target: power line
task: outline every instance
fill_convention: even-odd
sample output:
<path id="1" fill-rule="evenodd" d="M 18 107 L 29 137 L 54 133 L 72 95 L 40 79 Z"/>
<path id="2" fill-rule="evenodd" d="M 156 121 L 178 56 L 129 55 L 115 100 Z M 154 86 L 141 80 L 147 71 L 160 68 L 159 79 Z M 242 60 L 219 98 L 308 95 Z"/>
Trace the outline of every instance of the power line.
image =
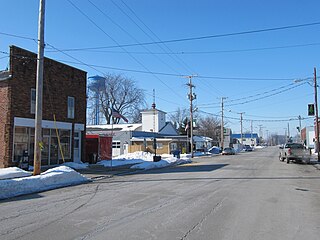
<path id="1" fill-rule="evenodd" d="M 23 39 L 27 40 L 31 40 L 37 42 L 38 42 L 38 39 L 24 36 L 13 34 L 8 33 L 0 32 L 0 35 L 8 36 L 11 37 Z"/>
<path id="2" fill-rule="evenodd" d="M 97 24 L 84 12 L 70 0 L 66 0 L 76 9 L 89 21 L 103 33 L 114 42 L 116 43 L 118 47 L 119 47 L 128 53 L 129 56 L 136 62 L 146 70 L 146 72 L 148 72 L 151 74 L 176 95 L 182 99 L 185 99 L 182 97 L 168 85 L 157 76 L 154 74 L 143 64 L 131 54 L 124 49 L 118 42 L 105 31 Z"/>
<path id="3" fill-rule="evenodd" d="M 289 25 L 280 27 L 268 28 L 253 30 L 237 32 L 221 34 L 210 35 L 195 37 L 176 39 L 159 41 L 147 42 L 143 43 L 127 44 L 120 45 L 118 44 L 114 46 L 89 47 L 85 48 L 81 48 L 63 49 L 63 51 L 79 51 L 88 50 L 101 49 L 120 48 L 136 46 L 147 45 L 161 44 L 168 43 L 182 42 L 189 41 L 200 40 L 216 38 L 243 35 L 258 33 L 276 31 L 285 30 L 290 29 L 307 27 L 320 25 L 320 22 L 312 22 L 314 23 L 309 23 L 294 25 Z"/>
<path id="4" fill-rule="evenodd" d="M 178 74 L 162 72 L 148 71 L 132 69 L 124 68 L 113 67 L 86 63 L 77 59 L 69 54 L 65 53 L 64 51 L 59 49 L 48 43 L 45 45 L 49 46 L 57 51 L 77 61 L 78 62 L 69 61 L 60 59 L 56 59 L 54 60 L 58 61 L 71 64 L 83 65 L 94 69 L 94 70 L 104 74 L 104 73 L 96 69 L 97 68 L 109 69 L 112 70 L 128 72 L 132 72 L 144 74 L 161 75 L 165 76 L 178 77 L 180 78 L 185 76 L 188 74 Z M 231 77 L 213 76 L 197 75 L 198 78 L 210 79 L 221 80 L 233 80 L 254 81 L 293 81 L 300 78 L 269 78 L 247 77 Z M 5 52 L 0 52 L 4 54 L 9 54 Z M 23 58 L 27 58 L 29 57 L 25 57 Z"/>
<path id="5" fill-rule="evenodd" d="M 287 91 L 298 87 L 305 84 L 306 83 L 301 83 L 303 84 L 291 84 L 280 88 L 274 89 L 273 90 L 258 94 L 247 97 L 236 99 L 228 101 L 229 103 L 232 102 L 242 100 L 249 99 L 256 96 L 260 96 L 268 93 L 273 92 L 272 94 L 268 94 L 268 95 L 256 98 L 251 100 L 243 101 L 239 103 L 229 104 L 224 105 L 227 106 L 233 106 L 240 105 L 253 102 L 256 101 L 269 97 L 280 94 Z M 203 106 L 203 108 L 209 108 L 204 106 L 209 106 L 218 105 L 218 103 L 212 103 L 210 104 L 201 104 L 198 106 Z M 273 91 L 277 90 L 283 88 L 285 89 L 275 92 Z M 292 87 L 289 87 L 290 86 Z"/>
<path id="6" fill-rule="evenodd" d="M 129 51 L 129 53 L 134 54 L 144 55 L 148 54 L 157 55 L 165 55 L 163 54 L 170 55 L 187 55 L 208 54 L 213 54 L 228 53 L 245 52 L 260 51 L 271 50 L 280 49 L 297 48 L 301 47 L 318 46 L 320 45 L 320 43 L 308 43 L 304 44 L 286 45 L 281 46 L 267 47 L 256 48 L 238 49 L 222 50 L 202 51 L 188 51 L 168 52 L 152 52 L 146 51 L 148 52 L 138 51 Z M 122 51 L 108 50 L 83 50 L 85 51 L 99 53 L 110 53 L 125 54 L 127 53 Z"/>
<path id="7" fill-rule="evenodd" d="M 253 95 L 248 96 L 240 98 L 228 100 L 224 101 L 227 103 L 235 102 L 237 101 L 244 100 L 259 96 L 267 94 L 271 92 L 274 92 L 279 90 L 280 89 L 285 89 L 291 86 L 296 85 L 296 83 L 290 83 L 290 84 L 279 87 L 271 90 L 260 93 Z M 207 104 L 202 104 L 199 106 L 205 106 L 216 105 L 220 103 L 209 103 Z"/>
<path id="8" fill-rule="evenodd" d="M 297 117 L 292 117 L 294 118 L 282 119 L 275 119 L 273 120 L 261 119 L 243 119 L 243 121 L 251 122 L 249 121 L 258 122 L 286 122 L 295 121 L 299 121 L 299 118 Z M 217 117 L 221 117 L 221 115 L 215 114 L 200 110 L 197 110 L 200 112 Z M 239 118 L 232 117 L 226 116 L 223 117 L 231 120 L 235 120 L 239 121 Z M 301 120 L 306 120 L 314 118 L 312 117 L 308 117 L 304 118 L 301 118 Z"/>
<path id="9" fill-rule="evenodd" d="M 261 97 L 246 101 L 240 103 L 230 104 L 225 105 L 227 106 L 233 106 L 245 104 L 260 100 L 266 98 L 280 94 L 287 91 L 298 87 L 306 83 L 301 83 L 303 84 L 298 84 L 289 88 L 273 93 L 265 96 Z"/>

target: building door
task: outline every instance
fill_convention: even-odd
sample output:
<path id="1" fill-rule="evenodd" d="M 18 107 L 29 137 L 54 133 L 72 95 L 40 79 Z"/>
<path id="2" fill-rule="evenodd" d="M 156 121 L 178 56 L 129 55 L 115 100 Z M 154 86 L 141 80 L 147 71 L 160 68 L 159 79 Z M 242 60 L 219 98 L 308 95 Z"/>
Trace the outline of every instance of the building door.
<path id="1" fill-rule="evenodd" d="M 74 133 L 74 140 L 73 157 L 73 161 L 79 163 L 81 162 L 81 132 L 77 132 L 79 131 L 75 132 Z"/>
<path id="2" fill-rule="evenodd" d="M 121 152 L 121 142 L 119 141 L 113 141 L 112 144 L 112 156 L 119 156 Z"/>
<path id="3" fill-rule="evenodd" d="M 128 150 L 129 146 L 128 144 L 123 144 L 123 148 L 124 154 L 127 154 L 129 149 Z"/>

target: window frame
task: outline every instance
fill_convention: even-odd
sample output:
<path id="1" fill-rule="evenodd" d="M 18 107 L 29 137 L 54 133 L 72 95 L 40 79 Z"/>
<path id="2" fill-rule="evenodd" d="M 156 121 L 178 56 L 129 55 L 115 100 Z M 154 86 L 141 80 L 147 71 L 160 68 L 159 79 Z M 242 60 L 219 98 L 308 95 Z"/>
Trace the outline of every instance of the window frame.
<path id="1" fill-rule="evenodd" d="M 75 97 L 68 96 L 67 103 L 67 117 L 70 119 L 74 119 L 75 115 Z"/>
<path id="2" fill-rule="evenodd" d="M 30 98 L 30 112 L 31 114 L 35 114 L 36 110 L 36 89 L 32 88 L 31 87 Z M 34 100 L 33 98 L 34 95 Z"/>

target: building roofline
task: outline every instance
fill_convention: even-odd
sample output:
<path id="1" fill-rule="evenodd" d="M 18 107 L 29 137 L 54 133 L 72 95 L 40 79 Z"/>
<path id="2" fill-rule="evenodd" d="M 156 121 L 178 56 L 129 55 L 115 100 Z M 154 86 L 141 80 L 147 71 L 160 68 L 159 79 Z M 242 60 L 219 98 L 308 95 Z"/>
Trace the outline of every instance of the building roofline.
<path id="1" fill-rule="evenodd" d="M 54 62 L 71 68 L 75 69 L 84 73 L 88 73 L 87 72 L 83 70 L 73 66 L 71 66 L 65 63 L 60 62 L 56 60 L 46 57 L 43 58 L 46 60 L 52 61 Z M 36 53 L 26 49 L 19 47 L 15 45 L 10 45 L 9 47 L 11 51 L 12 50 L 16 49 L 21 50 L 27 52 L 30 54 L 37 56 L 37 54 Z M 10 51 L 10 58 L 12 57 L 11 53 L 13 52 Z M 23 57 L 22 55 L 21 57 Z"/>

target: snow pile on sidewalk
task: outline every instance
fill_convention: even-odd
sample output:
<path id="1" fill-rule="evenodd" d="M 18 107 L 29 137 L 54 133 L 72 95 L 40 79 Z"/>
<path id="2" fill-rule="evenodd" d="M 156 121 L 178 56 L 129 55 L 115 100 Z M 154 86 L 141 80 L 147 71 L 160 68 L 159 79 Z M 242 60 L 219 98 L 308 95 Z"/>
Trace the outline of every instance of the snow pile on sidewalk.
<path id="1" fill-rule="evenodd" d="M 144 170 L 157 168 L 161 168 L 166 167 L 172 165 L 177 165 L 191 162 L 190 157 L 190 155 L 183 155 L 183 157 L 179 159 L 169 154 L 165 154 L 161 155 L 162 160 L 158 162 L 153 162 L 153 156 L 155 155 L 147 152 L 137 151 L 139 152 L 130 153 L 118 156 L 112 160 L 112 166 L 115 167 L 127 165 L 134 165 L 130 167 L 132 168 L 130 169 L 144 169 Z M 111 167 L 111 160 L 104 160 L 97 163 L 106 167 Z"/>
<path id="2" fill-rule="evenodd" d="M 76 170 L 83 169 L 85 169 L 89 167 L 89 164 L 88 163 L 84 163 L 80 162 L 82 163 L 70 162 L 66 162 L 61 165 L 66 166 Z"/>
<path id="3" fill-rule="evenodd" d="M 57 188 L 79 184 L 84 183 L 89 181 L 89 180 L 77 172 L 70 168 L 66 166 L 60 166 L 55 168 L 50 169 L 40 175 L 11 179 L 4 180 L 0 180 L 0 199 L 10 198 L 16 196 L 38 192 L 49 190 Z"/>
<path id="4" fill-rule="evenodd" d="M 11 167 L 7 168 L 1 168 L 0 171 L 0 180 L 6 179 L 17 178 L 31 176 L 31 173 L 23 170 L 17 167 Z"/>

